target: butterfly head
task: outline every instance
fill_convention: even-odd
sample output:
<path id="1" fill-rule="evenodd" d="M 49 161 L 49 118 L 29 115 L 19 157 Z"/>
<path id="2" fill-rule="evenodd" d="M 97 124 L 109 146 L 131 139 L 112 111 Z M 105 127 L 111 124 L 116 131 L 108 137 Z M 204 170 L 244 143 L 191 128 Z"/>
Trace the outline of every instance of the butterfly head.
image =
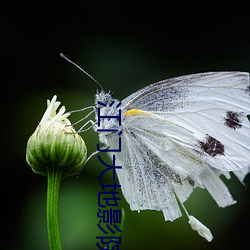
<path id="1" fill-rule="evenodd" d="M 97 104 L 103 103 L 102 104 L 104 105 L 109 105 L 113 100 L 112 96 L 111 95 L 109 91 L 108 93 L 102 90 L 99 93 L 98 89 L 97 92 L 95 96 L 95 106 L 103 107 L 102 106 L 102 105 L 101 106 Z"/>

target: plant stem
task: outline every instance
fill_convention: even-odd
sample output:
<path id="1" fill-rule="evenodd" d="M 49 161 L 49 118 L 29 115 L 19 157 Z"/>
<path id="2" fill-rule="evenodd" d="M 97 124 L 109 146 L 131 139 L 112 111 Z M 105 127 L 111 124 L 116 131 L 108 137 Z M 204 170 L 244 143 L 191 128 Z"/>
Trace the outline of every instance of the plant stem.
<path id="1" fill-rule="evenodd" d="M 61 176 L 63 171 L 57 166 L 53 166 L 48 168 L 47 197 L 47 223 L 48 235 L 50 250 L 61 250 L 60 234 L 59 227 L 59 210 L 58 212 L 59 204 L 59 192 Z"/>

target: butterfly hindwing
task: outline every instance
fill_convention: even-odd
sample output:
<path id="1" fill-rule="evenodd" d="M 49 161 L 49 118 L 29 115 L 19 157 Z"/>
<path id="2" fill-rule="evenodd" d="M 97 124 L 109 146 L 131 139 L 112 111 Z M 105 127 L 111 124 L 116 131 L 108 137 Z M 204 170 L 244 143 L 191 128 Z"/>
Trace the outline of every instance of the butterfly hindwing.
<path id="1" fill-rule="evenodd" d="M 169 168 L 162 165 L 165 175 L 160 172 L 160 166 L 161 164 L 154 152 L 146 148 L 146 144 L 132 131 L 123 132 L 121 153 L 114 153 L 116 157 L 116 163 L 123 166 L 122 171 L 116 171 L 121 185 L 123 194 L 130 205 L 131 210 L 136 210 L 138 211 L 147 209 L 163 211 L 166 220 L 170 220 L 172 221 L 181 216 L 181 213 L 172 187 L 169 179 L 174 178 L 178 181 L 178 175 Z M 116 141 L 111 139 L 111 147 L 117 145 Z"/>

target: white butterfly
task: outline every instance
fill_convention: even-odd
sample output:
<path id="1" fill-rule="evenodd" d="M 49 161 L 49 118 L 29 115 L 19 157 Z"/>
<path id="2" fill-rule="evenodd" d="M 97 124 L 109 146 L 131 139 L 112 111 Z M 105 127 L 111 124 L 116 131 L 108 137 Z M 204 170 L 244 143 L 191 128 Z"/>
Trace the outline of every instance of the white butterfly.
<path id="1" fill-rule="evenodd" d="M 247 117 L 250 113 L 250 93 L 249 74 L 240 72 L 212 72 L 183 76 L 161 81 L 148 86 L 130 95 L 121 102 L 121 127 L 116 119 L 101 119 L 99 126 L 94 129 L 117 129 L 123 133 L 119 136 L 116 132 L 105 132 L 99 133 L 99 138 L 102 143 L 109 148 L 118 148 L 120 136 L 121 140 L 121 152 L 111 152 L 110 156 L 115 155 L 117 165 L 122 166 L 122 170 L 116 170 L 123 194 L 130 206 L 131 210 L 161 210 L 166 220 L 172 221 L 181 216 L 178 200 L 188 215 L 191 227 L 208 240 L 212 241 L 212 235 L 209 229 L 188 213 L 183 204 L 190 195 L 195 187 L 206 188 L 220 208 L 236 203 L 227 187 L 219 177 L 224 174 L 228 179 L 232 171 L 241 182 L 249 171 L 250 173 L 250 123 Z M 110 105 L 114 100 L 110 94 L 103 91 L 96 94 L 96 107 L 100 109 L 100 116 L 115 116 L 119 114 L 115 105 Z M 98 102 L 105 103 L 106 107 L 97 104 Z"/>

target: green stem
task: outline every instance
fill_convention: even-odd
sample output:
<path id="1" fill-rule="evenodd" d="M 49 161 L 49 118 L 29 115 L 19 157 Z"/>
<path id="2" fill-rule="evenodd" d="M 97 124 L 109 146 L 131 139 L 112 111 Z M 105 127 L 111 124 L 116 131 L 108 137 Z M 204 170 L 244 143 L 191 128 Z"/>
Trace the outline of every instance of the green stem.
<path id="1" fill-rule="evenodd" d="M 47 191 L 47 222 L 48 236 L 50 248 L 50 250 L 61 250 L 60 234 L 59 229 L 59 210 L 58 212 L 59 204 L 59 193 L 60 183 L 62 172 L 63 171 L 59 168 L 54 166 L 55 167 L 50 168 L 49 166 L 48 170 L 48 174 Z"/>

